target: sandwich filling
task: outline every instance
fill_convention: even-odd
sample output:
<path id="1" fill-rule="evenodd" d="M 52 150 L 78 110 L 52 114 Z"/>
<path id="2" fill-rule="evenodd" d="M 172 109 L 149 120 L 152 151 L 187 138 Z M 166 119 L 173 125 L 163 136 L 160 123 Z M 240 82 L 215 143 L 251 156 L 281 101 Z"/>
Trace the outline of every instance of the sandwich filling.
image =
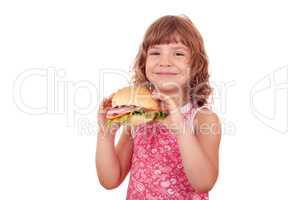
<path id="1" fill-rule="evenodd" d="M 129 121 L 131 116 L 142 116 L 148 119 L 164 119 L 167 115 L 167 113 L 165 112 L 152 109 L 150 109 L 139 107 L 133 105 L 127 106 L 128 105 L 125 105 L 121 106 L 117 106 L 112 108 L 106 113 L 107 122 L 110 126 L 113 123 L 125 123 Z"/>

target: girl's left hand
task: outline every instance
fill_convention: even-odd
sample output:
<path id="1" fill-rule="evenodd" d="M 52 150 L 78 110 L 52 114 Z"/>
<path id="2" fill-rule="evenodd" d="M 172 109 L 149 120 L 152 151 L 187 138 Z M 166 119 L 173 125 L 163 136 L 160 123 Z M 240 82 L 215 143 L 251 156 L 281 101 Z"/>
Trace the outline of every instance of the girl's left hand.
<path id="1" fill-rule="evenodd" d="M 165 119 L 164 121 L 167 123 L 166 125 L 173 130 L 174 130 L 175 127 L 175 131 L 180 129 L 180 126 L 183 125 L 184 121 L 184 118 L 180 110 L 176 105 L 172 98 L 164 94 L 153 91 L 151 95 L 152 97 L 153 98 L 158 100 L 162 102 L 164 106 L 164 107 L 168 113 L 168 115 Z"/>

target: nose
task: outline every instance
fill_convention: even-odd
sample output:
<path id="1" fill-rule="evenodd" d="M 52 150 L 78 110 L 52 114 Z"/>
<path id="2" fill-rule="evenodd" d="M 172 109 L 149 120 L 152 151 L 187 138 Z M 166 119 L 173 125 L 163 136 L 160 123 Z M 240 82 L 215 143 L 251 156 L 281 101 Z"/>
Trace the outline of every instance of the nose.
<path id="1" fill-rule="evenodd" d="M 167 66 L 167 67 L 171 66 L 170 59 L 169 61 L 169 56 L 167 55 L 162 54 L 160 57 L 159 64 L 160 67 L 164 67 Z"/>

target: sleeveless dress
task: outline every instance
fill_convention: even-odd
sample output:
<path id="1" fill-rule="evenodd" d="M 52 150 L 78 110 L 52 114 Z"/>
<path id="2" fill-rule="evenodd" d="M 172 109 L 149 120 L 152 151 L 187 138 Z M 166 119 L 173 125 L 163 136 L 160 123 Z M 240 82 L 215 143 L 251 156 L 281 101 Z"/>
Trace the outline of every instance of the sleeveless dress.
<path id="1" fill-rule="evenodd" d="M 189 183 L 184 171 L 182 161 L 178 144 L 176 140 L 176 136 L 164 125 L 158 122 L 149 122 L 149 123 L 138 125 L 132 133 L 134 144 L 130 174 L 126 200 L 208 200 L 208 192 L 198 192 L 193 189 Z M 192 122 L 197 110 L 206 107 L 210 109 L 207 104 L 199 108 L 194 108 L 190 102 L 180 108 L 185 120 L 184 123 L 189 123 L 192 127 Z"/>

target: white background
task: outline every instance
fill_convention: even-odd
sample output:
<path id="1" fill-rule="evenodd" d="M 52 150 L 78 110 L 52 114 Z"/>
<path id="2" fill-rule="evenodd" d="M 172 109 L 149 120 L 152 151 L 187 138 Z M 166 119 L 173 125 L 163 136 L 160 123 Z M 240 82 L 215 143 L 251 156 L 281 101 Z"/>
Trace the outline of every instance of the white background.
<path id="1" fill-rule="evenodd" d="M 42 1 L 17 1 L 11 0 L 0 2 L 1 129 L 0 136 L 0 199 L 106 199 L 125 199 L 128 181 L 128 176 L 120 187 L 114 190 L 105 190 L 98 182 L 94 163 L 96 142 L 96 111 L 100 99 L 128 83 L 126 78 L 146 28 L 157 18 L 167 14 L 185 14 L 193 21 L 203 36 L 210 63 L 211 81 L 215 89 L 214 98 L 214 109 L 222 120 L 223 133 L 220 151 L 220 173 L 218 181 L 210 194 L 210 199 L 220 200 L 281 199 L 299 199 L 299 148 L 299 132 L 295 123 L 299 109 L 298 90 L 294 90 L 297 86 L 299 67 L 299 17 L 297 5 L 287 1 L 141 1 L 66 1 L 62 0 Z M 112 74 L 109 70 L 126 75 Z M 107 72 L 102 76 L 104 68 Z"/>

